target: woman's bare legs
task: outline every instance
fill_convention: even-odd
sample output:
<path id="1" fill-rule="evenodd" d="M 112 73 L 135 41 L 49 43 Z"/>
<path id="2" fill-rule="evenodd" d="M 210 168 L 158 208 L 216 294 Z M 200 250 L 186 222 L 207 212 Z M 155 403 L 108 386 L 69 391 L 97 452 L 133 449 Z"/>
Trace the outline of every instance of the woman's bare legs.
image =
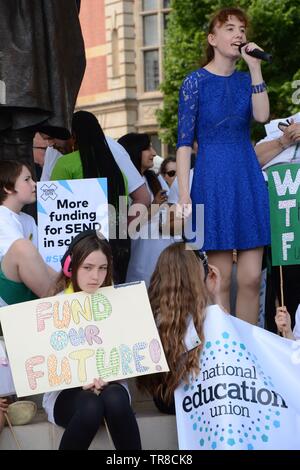
<path id="1" fill-rule="evenodd" d="M 230 290 L 232 269 L 233 263 L 233 259 L 232 250 L 228 251 L 208 251 L 208 261 L 210 265 L 217 267 L 220 272 L 221 277 L 220 288 L 220 300 L 223 307 L 230 313 Z"/>
<path id="2" fill-rule="evenodd" d="M 250 250 L 242 250 L 238 252 L 237 263 L 237 286 L 236 313 L 237 317 L 253 324 L 257 324 L 259 309 L 259 298 L 261 279 L 263 248 L 261 247 Z M 232 267 L 233 263 L 232 250 L 229 251 L 210 251 L 208 254 L 209 263 L 217 267 L 221 274 L 221 278 L 220 299 L 223 306 L 230 313 L 230 291 Z"/>
<path id="3" fill-rule="evenodd" d="M 237 263 L 237 286 L 238 284 L 236 307 L 236 316 L 241 319 L 253 324 L 257 324 L 259 311 L 259 299 L 261 280 L 263 249 L 262 247 L 250 250 L 243 250 L 238 252 Z"/>

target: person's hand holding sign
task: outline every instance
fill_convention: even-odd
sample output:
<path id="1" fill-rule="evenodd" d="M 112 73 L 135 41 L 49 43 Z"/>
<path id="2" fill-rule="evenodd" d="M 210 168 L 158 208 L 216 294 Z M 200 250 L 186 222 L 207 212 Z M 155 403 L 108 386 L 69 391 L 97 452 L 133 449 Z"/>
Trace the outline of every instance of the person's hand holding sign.
<path id="1" fill-rule="evenodd" d="M 96 394 L 99 395 L 104 388 L 108 385 L 108 382 L 103 381 L 100 377 L 98 378 L 93 380 L 93 383 L 88 384 L 82 387 L 84 391 L 85 390 L 89 390 L 92 391 Z"/>

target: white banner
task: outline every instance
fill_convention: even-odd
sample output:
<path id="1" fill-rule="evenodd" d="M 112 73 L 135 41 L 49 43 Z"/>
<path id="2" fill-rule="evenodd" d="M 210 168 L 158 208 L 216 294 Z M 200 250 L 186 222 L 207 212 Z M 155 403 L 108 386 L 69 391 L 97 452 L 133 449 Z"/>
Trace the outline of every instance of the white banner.
<path id="1" fill-rule="evenodd" d="M 251 450 L 300 449 L 300 342 L 288 340 L 226 314 L 217 305 L 208 308 L 204 328 L 205 342 L 200 361 L 200 372 L 198 377 L 190 380 L 190 385 L 184 384 L 177 389 L 175 393 L 177 426 L 180 449 L 189 450 Z"/>
<path id="2" fill-rule="evenodd" d="M 46 298 L 0 308 L 0 318 L 16 390 L 18 396 L 24 396 L 79 386 L 89 383 L 96 377 L 101 377 L 107 381 L 116 380 L 169 370 L 152 313 L 145 284 L 141 282 L 133 285 L 100 288 L 95 294 L 87 294 L 83 292 Z"/>
<path id="3" fill-rule="evenodd" d="M 60 260 L 74 237 L 84 230 L 92 229 L 99 230 L 107 240 L 109 236 L 108 227 L 107 182 L 106 178 L 95 178 L 91 179 L 48 181 L 37 182 L 38 234 L 38 244 L 39 250 L 45 262 L 58 272 L 61 269 Z"/>

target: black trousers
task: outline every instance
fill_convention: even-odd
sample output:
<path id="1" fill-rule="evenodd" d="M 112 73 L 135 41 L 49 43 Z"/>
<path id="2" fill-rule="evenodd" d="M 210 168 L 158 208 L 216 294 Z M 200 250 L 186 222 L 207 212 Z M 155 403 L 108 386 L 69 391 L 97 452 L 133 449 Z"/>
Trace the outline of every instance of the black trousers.
<path id="1" fill-rule="evenodd" d="M 55 403 L 54 410 L 54 418 L 56 423 L 66 429 L 62 437 L 59 450 L 87 450 L 98 430 L 103 418 L 106 420 L 112 439 L 117 450 L 141 450 L 141 443 L 138 425 L 129 401 L 129 397 L 127 391 L 121 384 L 114 383 L 108 385 L 98 396 L 91 391 L 87 391 L 77 388 L 65 390 L 59 395 Z"/>

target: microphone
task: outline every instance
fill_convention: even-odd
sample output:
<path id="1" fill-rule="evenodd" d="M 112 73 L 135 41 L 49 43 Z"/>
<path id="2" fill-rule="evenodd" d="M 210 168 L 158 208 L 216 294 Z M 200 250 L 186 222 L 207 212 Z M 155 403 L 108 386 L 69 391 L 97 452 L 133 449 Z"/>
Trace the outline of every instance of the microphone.
<path id="1" fill-rule="evenodd" d="M 266 61 L 270 63 L 272 62 L 272 55 L 266 52 L 256 48 L 253 50 L 248 52 L 247 50 L 246 52 L 247 54 L 258 59 Z M 248 43 L 242 43 L 239 47 L 239 51 L 241 52 L 241 49 Z"/>

